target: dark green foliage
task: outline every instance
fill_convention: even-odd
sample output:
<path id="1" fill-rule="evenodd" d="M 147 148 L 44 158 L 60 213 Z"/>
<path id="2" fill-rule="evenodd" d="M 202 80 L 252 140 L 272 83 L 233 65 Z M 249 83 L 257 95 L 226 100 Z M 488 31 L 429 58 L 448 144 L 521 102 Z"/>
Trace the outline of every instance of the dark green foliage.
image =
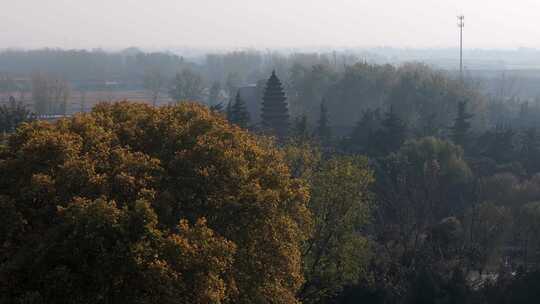
<path id="1" fill-rule="evenodd" d="M 244 102 L 237 92 L 234 104 L 228 110 L 228 118 L 230 122 L 239 126 L 243 128 L 248 128 L 250 123 L 249 113 Z"/>
<path id="2" fill-rule="evenodd" d="M 8 104 L 0 105 L 0 132 L 5 133 L 13 132 L 17 126 L 24 122 L 32 120 L 34 115 L 27 109 L 27 107 L 20 102 L 17 102 L 14 97 L 10 96 Z"/>
<path id="3" fill-rule="evenodd" d="M 286 102 L 286 97 L 281 82 L 276 75 L 275 71 L 273 71 L 271 76 L 267 82 L 263 98 L 261 118 L 262 118 L 262 126 L 265 132 L 275 135 L 279 138 L 284 138 L 287 136 L 289 127 L 289 119 L 288 106 Z"/>
<path id="4" fill-rule="evenodd" d="M 370 110 L 364 111 L 362 118 L 357 124 L 348 141 L 344 142 L 345 148 L 349 151 L 357 153 L 364 153 L 370 156 L 384 156 L 399 149 L 401 145 L 405 142 L 407 135 L 407 127 L 405 123 L 395 112 L 392 107 L 385 113 L 383 118 L 379 110 Z"/>
<path id="5" fill-rule="evenodd" d="M 380 109 L 372 110 L 367 110 L 363 111 L 361 119 L 357 123 L 349 139 L 344 142 L 344 147 L 347 151 L 355 153 L 371 155 L 375 155 L 378 149 L 376 136 L 382 126 L 382 117 Z"/>
<path id="6" fill-rule="evenodd" d="M 300 142 L 304 142 L 309 140 L 311 138 L 308 124 L 307 117 L 306 115 L 302 115 L 300 116 L 295 118 L 291 134 L 294 139 Z"/>
<path id="7" fill-rule="evenodd" d="M 458 103 L 457 111 L 457 115 L 451 128 L 451 137 L 454 143 L 466 148 L 469 140 L 469 134 L 471 127 L 470 119 L 474 116 L 468 113 L 466 109 L 467 103 L 466 101 L 462 101 Z"/>
<path id="8" fill-rule="evenodd" d="M 321 103 L 320 107 L 320 111 L 319 118 L 317 122 L 318 123 L 316 131 L 317 136 L 323 144 L 328 143 L 331 138 L 331 128 L 330 126 L 328 110 L 325 104 L 324 99 Z"/>
<path id="9" fill-rule="evenodd" d="M 387 113 L 385 114 L 385 118 L 382 122 L 382 126 L 381 130 L 377 133 L 378 140 L 379 150 L 382 155 L 385 155 L 391 152 L 398 150 L 405 141 L 407 134 L 407 127 L 405 123 L 391 107 Z"/>
<path id="10" fill-rule="evenodd" d="M 515 132 L 510 126 L 499 124 L 495 128 L 484 133 L 477 141 L 482 156 L 488 157 L 494 160 L 498 163 L 509 163 L 516 159 Z M 531 144 L 535 144 L 532 141 Z"/>
<path id="11" fill-rule="evenodd" d="M 370 245 L 368 240 L 360 230 L 367 225 L 371 216 L 371 202 L 372 196 L 369 189 L 373 179 L 372 173 L 368 166 L 367 159 L 363 157 L 334 157 L 318 164 L 313 175 L 309 178 L 312 190 L 309 206 L 314 218 L 313 234 L 306 242 L 303 259 L 304 263 L 304 272 L 306 281 L 298 295 L 302 303 L 327 303 L 337 295 L 345 286 L 354 284 L 363 277 L 370 257 Z"/>
<path id="12" fill-rule="evenodd" d="M 519 158 L 529 174 L 534 174 L 540 171 L 540 135 L 535 127 L 531 127 L 522 131 L 520 135 L 520 139 Z"/>

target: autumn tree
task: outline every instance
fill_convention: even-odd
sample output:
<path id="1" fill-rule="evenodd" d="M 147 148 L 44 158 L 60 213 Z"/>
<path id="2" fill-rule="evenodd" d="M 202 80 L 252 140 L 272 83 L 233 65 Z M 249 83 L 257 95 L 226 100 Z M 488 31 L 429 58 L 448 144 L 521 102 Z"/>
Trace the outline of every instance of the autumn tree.
<path id="1" fill-rule="evenodd" d="M 301 181 L 291 177 L 282 152 L 275 149 L 272 143 L 230 126 L 224 118 L 197 104 L 189 103 L 157 108 L 148 105 L 124 103 L 100 104 L 89 113 L 51 123 L 39 121 L 23 125 L 9 139 L 6 147 L 0 149 L 0 244 L 0 302 L 18 303 L 297 303 L 296 295 L 303 282 L 301 246 L 311 219 L 307 205 L 307 189 Z"/>

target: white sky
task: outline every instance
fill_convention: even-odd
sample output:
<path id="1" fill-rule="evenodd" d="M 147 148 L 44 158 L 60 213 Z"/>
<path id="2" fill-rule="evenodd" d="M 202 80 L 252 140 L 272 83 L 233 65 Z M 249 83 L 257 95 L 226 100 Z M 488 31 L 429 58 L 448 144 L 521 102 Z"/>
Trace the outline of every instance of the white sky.
<path id="1" fill-rule="evenodd" d="M 469 48 L 493 48 L 540 47 L 540 0 L 300 0 L 82 0 L 0 0 L 0 48 L 15 47 L 35 48 L 40 47 L 89 48 L 97 47 L 114 48 L 131 46 L 154 47 L 186 46 L 197 47 L 307 47 L 312 46 L 357 47 L 389 46 L 398 47 L 456 47 L 458 30 L 455 16 L 462 13 L 466 16 L 465 45 Z"/>

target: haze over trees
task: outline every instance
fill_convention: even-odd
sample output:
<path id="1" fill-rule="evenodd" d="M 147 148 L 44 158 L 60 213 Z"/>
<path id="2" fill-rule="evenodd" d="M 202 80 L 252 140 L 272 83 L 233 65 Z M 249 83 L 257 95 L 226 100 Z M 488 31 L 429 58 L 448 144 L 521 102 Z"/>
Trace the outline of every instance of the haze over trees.
<path id="1" fill-rule="evenodd" d="M 347 64 L 328 54 L 286 54 L 243 51 L 208 55 L 196 62 L 170 54 L 147 54 L 132 48 L 119 54 L 54 50 L 22 52 L 10 51 L 0 54 L 0 60 L 30 58 L 44 70 L 30 72 L 32 64 L 6 65 L 6 71 L 20 71 L 23 77 L 0 77 L 1 93 L 17 97 L 17 91 L 31 91 L 31 99 L 13 99 L 0 109 L 0 124 L 5 135 L 0 143 L 0 302 L 13 303 L 450 303 L 537 303 L 540 266 L 540 133 L 540 108 L 536 101 L 507 97 L 486 95 L 472 78 L 462 81 L 450 73 L 421 64 L 381 65 L 346 57 Z M 29 107 L 33 106 L 37 114 L 66 114 L 70 88 L 94 90 L 87 78 L 106 80 L 115 79 L 116 90 L 141 89 L 148 91 L 148 103 L 100 103 L 90 112 L 50 122 L 35 120 Z M 95 60 L 94 66 L 65 64 L 69 54 L 75 62 Z M 169 94 L 174 103 L 158 105 L 159 95 Z M 56 55 L 62 63 L 46 62 Z"/>

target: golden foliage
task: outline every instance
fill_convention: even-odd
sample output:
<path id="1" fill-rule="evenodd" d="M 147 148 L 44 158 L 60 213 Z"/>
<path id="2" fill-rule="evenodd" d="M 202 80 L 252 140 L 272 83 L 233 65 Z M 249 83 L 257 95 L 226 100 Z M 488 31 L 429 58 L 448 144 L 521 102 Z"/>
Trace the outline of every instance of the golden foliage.
<path id="1" fill-rule="evenodd" d="M 10 221 L 2 223 L 16 223 L 17 227 L 3 228 L 1 243 L 9 245 L 1 254 L 0 282 L 10 282 L 0 290 L 6 299 L 30 299 L 60 303 L 158 303 L 296 303 L 295 295 L 303 282 L 300 246 L 310 221 L 310 213 L 307 208 L 308 192 L 304 184 L 291 176 L 282 152 L 274 148 L 272 143 L 229 125 L 225 119 L 200 105 L 189 103 L 159 108 L 124 102 L 99 104 L 90 114 L 82 114 L 53 123 L 36 122 L 22 125 L 9 139 L 0 156 L 2 209 L 9 210 Z M 47 278 L 54 278 L 55 284 L 46 283 Z"/>

